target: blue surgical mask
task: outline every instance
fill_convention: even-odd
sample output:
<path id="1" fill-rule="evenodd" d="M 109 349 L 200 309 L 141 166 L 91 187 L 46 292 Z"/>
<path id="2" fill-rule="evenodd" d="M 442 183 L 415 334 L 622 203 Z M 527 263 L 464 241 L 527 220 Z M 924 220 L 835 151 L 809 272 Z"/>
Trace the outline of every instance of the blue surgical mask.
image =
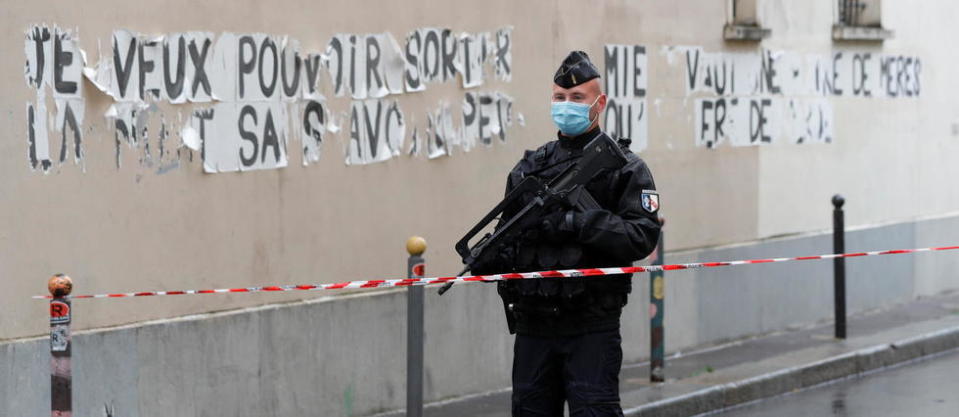
<path id="1" fill-rule="evenodd" d="M 576 136 L 586 131 L 593 122 L 589 117 L 589 112 L 593 105 L 595 105 L 599 98 L 598 96 L 591 105 L 567 101 L 560 101 L 552 102 L 551 109 L 551 114 L 554 122 L 561 132 L 568 136 Z"/>

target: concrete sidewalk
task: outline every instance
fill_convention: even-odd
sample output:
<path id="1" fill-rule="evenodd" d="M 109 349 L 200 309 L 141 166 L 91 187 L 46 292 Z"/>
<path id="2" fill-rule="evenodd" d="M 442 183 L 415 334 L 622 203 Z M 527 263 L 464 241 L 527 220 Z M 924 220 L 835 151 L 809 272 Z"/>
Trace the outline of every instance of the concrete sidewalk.
<path id="1" fill-rule="evenodd" d="M 834 340 L 832 323 L 820 324 L 804 329 L 768 335 L 669 356 L 666 365 L 667 383 L 650 384 L 648 363 L 624 364 L 621 379 L 622 404 L 626 415 L 657 416 L 689 416 L 717 410 L 784 393 L 959 347 L 959 292 L 920 299 L 884 310 L 848 317 L 848 340 Z M 460 416 L 493 417 L 509 417 L 510 390 L 505 387 L 500 391 L 430 404 L 426 406 L 425 415 L 432 417 Z M 383 417 L 403 416 L 403 411 L 377 415 Z"/>

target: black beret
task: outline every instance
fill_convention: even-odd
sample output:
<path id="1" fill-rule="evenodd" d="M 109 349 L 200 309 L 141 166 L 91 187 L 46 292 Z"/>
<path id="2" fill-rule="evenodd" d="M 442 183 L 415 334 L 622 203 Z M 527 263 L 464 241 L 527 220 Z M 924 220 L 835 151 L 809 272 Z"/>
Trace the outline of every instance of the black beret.
<path id="1" fill-rule="evenodd" d="M 587 54 L 582 51 L 572 51 L 564 60 L 558 69 L 554 76 L 554 83 L 564 88 L 571 88 L 593 79 L 600 77 L 600 73 L 590 60 Z"/>

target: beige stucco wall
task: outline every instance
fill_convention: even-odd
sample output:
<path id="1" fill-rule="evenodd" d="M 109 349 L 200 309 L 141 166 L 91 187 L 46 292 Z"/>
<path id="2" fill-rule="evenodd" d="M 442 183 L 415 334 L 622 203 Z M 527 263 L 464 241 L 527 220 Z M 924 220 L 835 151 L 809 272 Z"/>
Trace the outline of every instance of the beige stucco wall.
<path id="1" fill-rule="evenodd" d="M 334 2 L 168 1 L 158 5 L 138 2 L 4 2 L 0 25 L 5 28 L 0 51 L 6 58 L 0 70 L 0 113 L 6 122 L 0 149 L 0 281 L 0 340 L 45 333 L 45 303 L 28 298 L 43 293 L 47 276 L 58 271 L 70 274 L 81 293 L 323 282 L 403 275 L 405 262 L 404 240 L 414 233 L 428 238 L 428 274 L 454 274 L 460 267 L 451 245 L 501 196 L 505 174 L 525 149 L 533 148 L 553 137 L 547 104 L 552 72 L 570 48 L 587 50 L 601 66 L 603 44 L 645 44 L 649 61 L 649 104 L 649 148 L 643 153 L 661 189 L 670 250 L 745 242 L 781 234 L 821 230 L 830 227 L 829 196 L 839 191 L 848 197 L 848 223 L 858 225 L 909 219 L 959 210 L 959 194 L 953 191 L 959 168 L 951 159 L 959 149 L 953 128 L 959 117 L 951 106 L 957 85 L 950 71 L 959 61 L 954 50 L 956 7 L 947 1 L 923 2 L 885 1 L 884 21 L 897 35 L 883 44 L 836 44 L 831 40 L 832 2 L 764 1 L 759 19 L 774 32 L 761 46 L 820 54 L 843 48 L 915 55 L 923 58 L 921 98 L 889 99 L 834 98 L 835 142 L 828 145 L 796 145 L 707 149 L 693 146 L 692 100 L 685 95 L 682 68 L 669 65 L 660 50 L 667 45 L 701 46 L 709 51 L 756 51 L 759 45 L 723 42 L 724 2 L 696 0 L 657 2 L 508 1 L 452 2 L 351 0 Z M 102 117 L 111 100 L 87 85 L 84 131 L 86 173 L 70 163 L 47 175 L 28 169 L 25 103 L 36 97 L 23 78 L 23 30 L 42 22 L 78 29 L 81 45 L 95 61 L 98 41 L 107 52 L 111 31 L 123 28 L 146 34 L 196 30 L 215 32 L 265 32 L 299 39 L 305 51 L 322 51 L 333 33 L 392 32 L 400 41 L 412 29 L 430 26 L 475 32 L 513 25 L 513 81 L 488 80 L 483 90 L 501 90 L 515 98 L 514 110 L 525 115 L 525 126 L 513 126 L 509 141 L 435 160 L 403 157 L 367 166 L 344 166 L 345 133 L 327 137 L 320 163 L 303 168 L 295 151 L 285 169 L 237 173 L 205 174 L 198 159 L 162 175 L 138 165 L 136 152 L 124 147 L 122 168 L 116 169 L 113 134 Z M 302 293 L 173 297 L 75 302 L 77 328 L 87 328 L 317 296 Z M 426 112 L 444 100 L 458 105 L 464 92 L 456 83 L 431 84 L 426 92 L 397 96 L 405 113 L 422 130 Z M 346 111 L 349 98 L 329 98 L 335 111 Z M 174 115 L 178 106 L 163 107 Z"/>

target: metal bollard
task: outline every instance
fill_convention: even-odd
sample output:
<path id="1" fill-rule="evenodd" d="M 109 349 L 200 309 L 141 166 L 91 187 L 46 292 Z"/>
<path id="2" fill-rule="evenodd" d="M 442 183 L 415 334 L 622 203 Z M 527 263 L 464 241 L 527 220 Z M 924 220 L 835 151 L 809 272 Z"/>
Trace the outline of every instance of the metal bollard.
<path id="1" fill-rule="evenodd" d="M 650 272 L 650 382 L 665 382 L 664 337 L 664 308 L 665 284 L 663 271 Z M 653 255 L 653 265 L 663 265 L 664 261 L 663 233 L 661 231 L 657 245 Z M 665 223 L 665 218 L 658 218 L 662 227 Z"/>
<path id="2" fill-rule="evenodd" d="M 840 339 L 846 339 L 846 304 L 845 281 L 845 258 L 834 258 L 834 304 L 835 326 L 835 338 Z M 833 232 L 834 254 L 840 254 L 845 253 L 844 242 L 844 213 L 842 207 L 844 204 L 844 199 L 841 195 L 837 194 L 832 197 L 832 203 L 834 207 L 833 216 L 833 224 L 834 228 Z"/>
<path id="3" fill-rule="evenodd" d="M 408 288 L 407 321 L 407 397 L 406 408 L 408 417 L 423 417 L 423 407 L 424 323 L 424 290 L 422 286 L 410 285 Z M 420 236 L 411 236 L 406 243 L 406 247 L 409 254 L 408 263 L 408 278 L 422 278 L 425 274 L 425 261 L 421 255 L 426 251 L 426 241 Z"/>
<path id="4" fill-rule="evenodd" d="M 71 302 L 67 297 L 72 291 L 72 281 L 68 276 L 61 274 L 56 274 L 48 280 L 48 289 L 53 298 L 50 302 L 50 322 L 51 330 L 50 335 L 51 357 L 51 417 L 71 417 L 72 411 L 71 341 L 70 329 L 71 317 Z"/>

